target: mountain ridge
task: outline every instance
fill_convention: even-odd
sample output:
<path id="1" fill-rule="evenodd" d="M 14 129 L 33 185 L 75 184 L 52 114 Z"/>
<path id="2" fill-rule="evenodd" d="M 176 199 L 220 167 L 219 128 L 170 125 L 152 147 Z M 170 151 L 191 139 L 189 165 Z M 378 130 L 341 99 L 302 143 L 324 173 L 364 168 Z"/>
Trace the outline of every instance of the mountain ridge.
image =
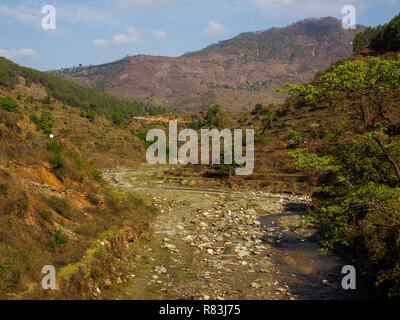
<path id="1" fill-rule="evenodd" d="M 283 28 L 273 28 L 263 31 L 242 33 L 235 37 L 209 46 L 201 50 L 174 57 L 143 55 L 129 56 L 113 62 L 96 66 L 82 67 L 51 71 L 55 75 L 60 76 L 85 86 L 94 87 L 127 99 L 138 99 L 180 110 L 198 110 L 201 105 L 218 103 L 229 110 L 240 110 L 242 106 L 253 106 L 258 103 L 274 103 L 283 102 L 283 97 L 276 97 L 272 91 L 286 82 L 304 83 L 311 80 L 314 75 L 334 62 L 348 57 L 352 52 L 352 41 L 356 33 L 365 30 L 364 26 L 357 26 L 357 30 L 343 30 L 338 19 L 326 18 L 302 20 Z"/>

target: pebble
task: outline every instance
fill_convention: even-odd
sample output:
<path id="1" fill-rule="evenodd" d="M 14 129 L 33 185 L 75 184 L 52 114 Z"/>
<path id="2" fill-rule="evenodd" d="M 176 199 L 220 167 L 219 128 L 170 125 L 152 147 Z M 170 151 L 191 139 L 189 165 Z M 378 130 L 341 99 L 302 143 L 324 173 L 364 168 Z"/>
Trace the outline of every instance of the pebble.
<path id="1" fill-rule="evenodd" d="M 163 246 L 166 248 L 171 250 L 176 249 L 176 246 L 173 244 L 167 243 Z"/>
<path id="2" fill-rule="evenodd" d="M 167 273 L 167 269 L 163 266 L 157 266 L 154 268 L 156 272 L 161 273 Z"/>
<path id="3" fill-rule="evenodd" d="M 330 284 L 328 280 L 324 279 L 323 281 L 322 279 L 322 284 L 324 284 L 326 286 L 330 286 Z"/>
<path id="4" fill-rule="evenodd" d="M 244 257 L 249 256 L 249 252 L 245 250 L 241 250 L 238 252 L 238 256 L 240 257 Z"/>
<path id="5" fill-rule="evenodd" d="M 104 282 L 104 287 L 106 288 L 110 288 L 112 285 L 112 283 L 110 279 L 106 279 Z"/>

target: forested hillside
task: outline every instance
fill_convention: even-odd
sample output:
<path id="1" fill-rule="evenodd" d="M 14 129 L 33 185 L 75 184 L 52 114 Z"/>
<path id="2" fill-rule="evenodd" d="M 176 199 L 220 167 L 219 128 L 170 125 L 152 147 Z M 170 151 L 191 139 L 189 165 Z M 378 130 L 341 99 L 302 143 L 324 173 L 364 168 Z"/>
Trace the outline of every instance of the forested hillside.
<path id="1" fill-rule="evenodd" d="M 21 80 L 21 76 L 25 81 L 26 87 L 30 87 L 32 83 L 43 86 L 47 91 L 49 98 L 54 98 L 70 106 L 79 108 L 87 112 L 97 112 L 118 123 L 133 116 L 137 116 L 147 114 L 161 114 L 167 112 L 167 108 L 154 106 L 149 103 L 145 103 L 138 101 L 130 101 L 120 99 L 114 96 L 92 88 L 85 88 L 74 83 L 36 70 L 20 66 L 0 56 L 0 85 L 12 90 Z"/>

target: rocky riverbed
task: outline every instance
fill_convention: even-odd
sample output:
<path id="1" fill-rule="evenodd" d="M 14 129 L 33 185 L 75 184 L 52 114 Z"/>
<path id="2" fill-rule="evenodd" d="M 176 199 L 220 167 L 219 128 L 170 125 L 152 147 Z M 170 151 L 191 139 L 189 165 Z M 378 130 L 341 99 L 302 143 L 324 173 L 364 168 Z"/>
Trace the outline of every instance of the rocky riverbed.
<path id="1" fill-rule="evenodd" d="M 122 170 L 116 173 L 109 172 L 105 176 L 109 183 L 122 190 L 143 195 L 160 213 L 153 222 L 151 240 L 141 248 L 138 257 L 132 268 L 131 282 L 118 290 L 115 294 L 118 299 L 228 299 L 269 299 L 273 300 L 322 299 L 353 299 L 368 298 L 362 286 L 355 290 L 345 291 L 341 285 L 342 277 L 341 268 L 348 263 L 335 255 L 321 256 L 319 245 L 311 240 L 314 230 L 306 230 L 296 233 L 292 232 L 289 227 L 300 222 L 309 202 L 309 197 L 283 194 L 269 194 L 261 191 L 239 192 L 231 192 L 227 190 L 203 190 L 195 186 L 184 188 L 153 180 L 151 172 L 132 171 L 126 172 Z"/>

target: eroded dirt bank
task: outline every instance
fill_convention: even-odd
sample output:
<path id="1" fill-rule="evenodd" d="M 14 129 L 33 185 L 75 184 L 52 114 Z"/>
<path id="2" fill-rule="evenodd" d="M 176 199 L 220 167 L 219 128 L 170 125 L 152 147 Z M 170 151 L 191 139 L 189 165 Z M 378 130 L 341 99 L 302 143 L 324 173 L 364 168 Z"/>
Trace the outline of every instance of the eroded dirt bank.
<path id="1" fill-rule="evenodd" d="M 350 263 L 335 255 L 321 256 L 318 244 L 310 240 L 313 231 L 291 232 L 288 225 L 298 223 L 307 207 L 308 197 L 279 194 L 268 194 L 260 191 L 246 192 L 232 192 L 228 190 L 206 190 L 198 186 L 182 187 L 154 180 L 154 171 L 122 171 L 116 172 L 107 172 L 104 176 L 109 183 L 123 191 L 141 194 L 158 209 L 160 213 L 153 223 L 151 241 L 143 246 L 138 254 L 130 276 L 133 280 L 127 285 L 109 293 L 109 298 L 126 299 L 288 299 L 364 299 L 369 297 L 359 280 L 357 290 L 343 290 L 341 285 L 342 277 L 341 270 L 343 266 Z"/>

